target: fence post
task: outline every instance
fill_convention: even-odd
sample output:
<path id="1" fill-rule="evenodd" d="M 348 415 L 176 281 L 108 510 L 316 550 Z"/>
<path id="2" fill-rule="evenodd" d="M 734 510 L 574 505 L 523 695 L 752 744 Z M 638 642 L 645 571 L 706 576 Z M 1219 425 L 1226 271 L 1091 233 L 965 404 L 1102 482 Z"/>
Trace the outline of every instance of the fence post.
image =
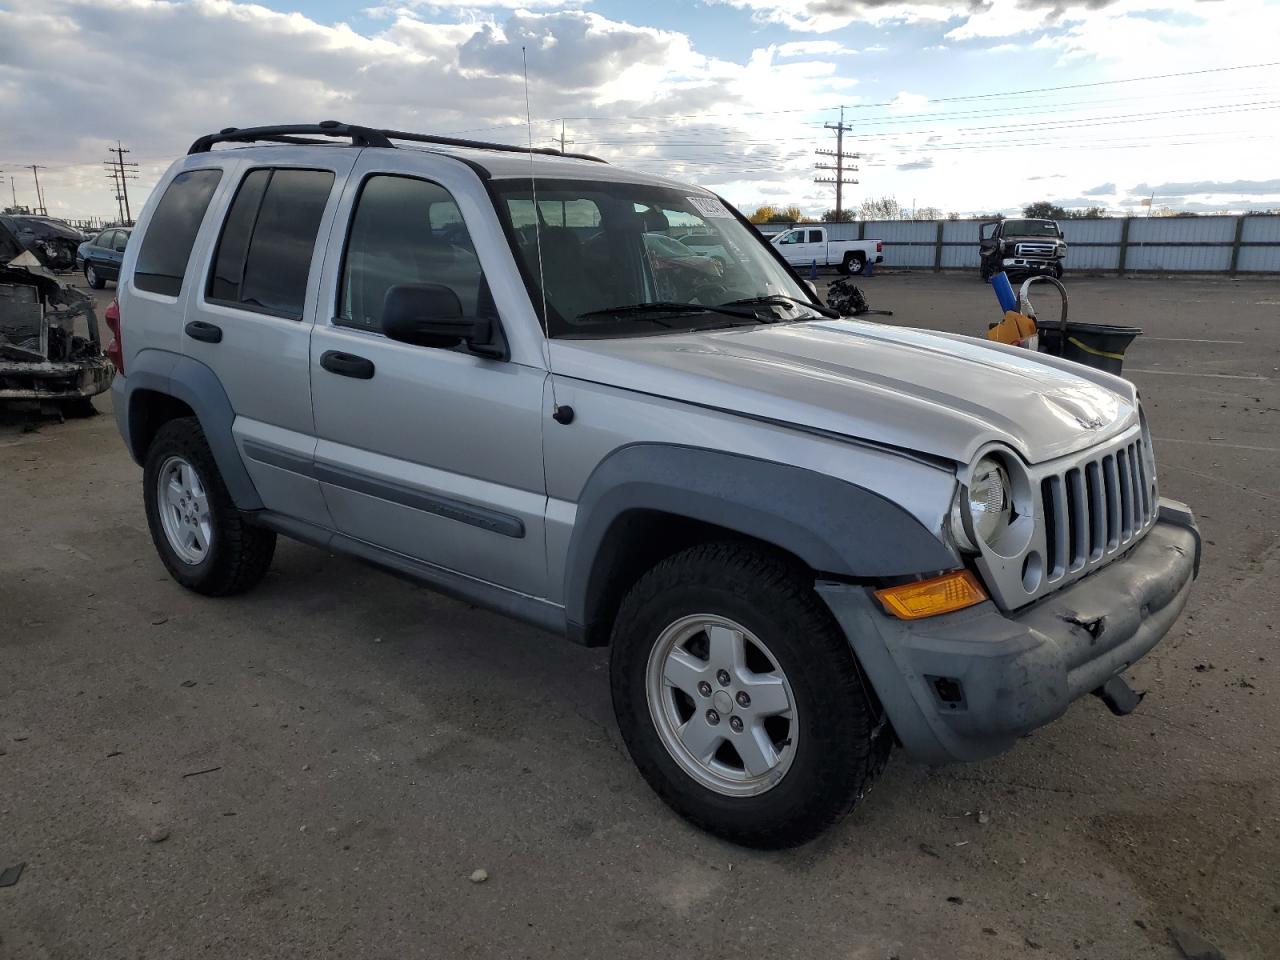
<path id="1" fill-rule="evenodd" d="M 1237 219 L 1230 259 L 1229 270 L 1229 276 L 1237 276 L 1239 254 L 1241 249 L 1243 226 L 1245 219 L 1245 215 L 1239 215 Z"/>
<path id="2" fill-rule="evenodd" d="M 1128 248 L 1128 241 L 1130 224 L 1132 217 L 1127 215 L 1123 219 L 1119 245 L 1118 274 L 1122 275 L 1125 273 Z"/>
<path id="3" fill-rule="evenodd" d="M 934 273 L 940 272 L 942 255 L 944 230 L 945 221 L 939 220 L 937 223 L 936 240 L 934 264 Z"/>
<path id="4" fill-rule="evenodd" d="M 858 223 L 858 235 L 857 239 L 860 241 L 865 239 L 865 221 L 860 220 Z"/>

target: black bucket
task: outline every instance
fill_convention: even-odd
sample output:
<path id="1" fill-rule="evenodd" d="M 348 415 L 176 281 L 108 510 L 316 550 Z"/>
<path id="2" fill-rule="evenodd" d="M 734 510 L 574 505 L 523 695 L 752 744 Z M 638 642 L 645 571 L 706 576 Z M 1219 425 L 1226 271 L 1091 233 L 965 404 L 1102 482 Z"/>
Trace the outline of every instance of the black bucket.
<path id="1" fill-rule="evenodd" d="M 1066 342 L 1064 351 L 1062 343 L 1062 325 L 1059 321 L 1037 320 L 1040 351 L 1090 366 L 1119 376 L 1122 371 L 1124 352 L 1136 336 L 1143 332 L 1140 328 L 1069 321 L 1066 325 Z"/>

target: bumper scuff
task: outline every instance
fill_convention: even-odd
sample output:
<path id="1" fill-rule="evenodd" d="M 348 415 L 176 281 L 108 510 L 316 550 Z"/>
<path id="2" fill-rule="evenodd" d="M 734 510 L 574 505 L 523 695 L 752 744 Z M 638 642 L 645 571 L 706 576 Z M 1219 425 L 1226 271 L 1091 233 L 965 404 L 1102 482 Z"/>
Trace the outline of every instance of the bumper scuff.
<path id="1" fill-rule="evenodd" d="M 1162 499 L 1159 519 L 1145 537 L 1120 557 L 1086 577 L 1009 616 L 989 602 L 956 613 L 909 623 L 884 615 L 865 586 L 821 581 L 816 587 L 843 628 L 908 754 L 927 763 L 982 759 L 1000 753 L 1025 734 L 1061 716 L 1072 702 L 1103 686 L 1146 654 L 1169 630 L 1186 604 L 1199 563 L 1200 539 L 1192 515 L 1184 505 Z"/>

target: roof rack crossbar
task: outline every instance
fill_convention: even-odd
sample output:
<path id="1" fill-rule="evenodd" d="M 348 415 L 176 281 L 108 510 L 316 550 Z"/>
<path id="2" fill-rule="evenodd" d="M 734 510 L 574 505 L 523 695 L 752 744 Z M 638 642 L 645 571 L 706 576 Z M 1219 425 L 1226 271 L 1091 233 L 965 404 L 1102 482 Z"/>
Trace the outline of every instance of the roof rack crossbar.
<path id="1" fill-rule="evenodd" d="M 517 153 L 527 153 L 587 160 L 602 163 L 607 162 L 598 157 L 584 153 L 562 152 L 553 148 L 529 148 L 516 145 L 390 130 L 377 129 L 347 124 L 336 121 L 324 121 L 317 124 L 303 124 L 253 127 L 249 128 L 226 128 L 214 134 L 208 134 L 194 141 L 188 151 L 188 155 L 208 152 L 218 143 L 276 142 L 295 144 L 324 144 L 332 141 L 311 139 L 320 136 L 350 139 L 353 146 L 392 148 L 394 140 L 471 149 Z"/>

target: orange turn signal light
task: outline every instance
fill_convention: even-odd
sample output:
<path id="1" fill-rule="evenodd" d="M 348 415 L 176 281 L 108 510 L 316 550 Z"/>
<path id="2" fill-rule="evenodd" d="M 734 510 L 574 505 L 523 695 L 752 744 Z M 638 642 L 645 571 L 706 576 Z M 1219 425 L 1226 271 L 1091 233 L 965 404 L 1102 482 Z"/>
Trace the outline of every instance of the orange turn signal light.
<path id="1" fill-rule="evenodd" d="M 987 594 L 974 575 L 969 570 L 957 570 L 937 577 L 903 584 L 874 591 L 875 595 L 887 612 L 903 620 L 915 620 L 952 612 L 977 604 L 987 599 Z"/>

